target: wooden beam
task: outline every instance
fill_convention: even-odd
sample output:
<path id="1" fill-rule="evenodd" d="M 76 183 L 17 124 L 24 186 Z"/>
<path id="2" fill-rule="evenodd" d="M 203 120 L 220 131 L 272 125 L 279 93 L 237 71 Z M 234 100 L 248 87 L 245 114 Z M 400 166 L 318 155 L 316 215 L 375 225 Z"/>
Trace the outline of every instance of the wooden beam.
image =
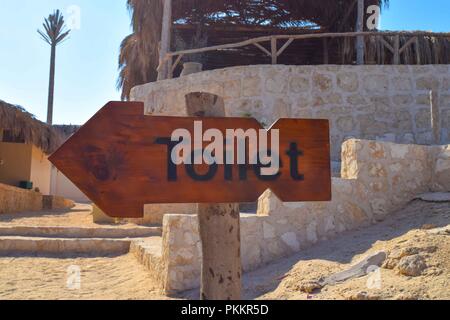
<path id="1" fill-rule="evenodd" d="M 171 40 L 172 16 L 172 0 L 163 0 L 163 11 L 162 26 L 160 47 L 159 54 L 160 69 L 158 73 L 158 80 L 163 80 L 169 78 L 169 70 L 170 72 L 169 66 L 165 63 L 167 62 L 166 57 L 170 50 Z"/>
<path id="2" fill-rule="evenodd" d="M 167 79 L 172 79 L 173 77 L 173 71 L 172 73 L 173 65 L 173 58 L 172 56 L 168 59 L 167 64 Z"/>
<path id="3" fill-rule="evenodd" d="M 400 54 L 404 52 L 407 48 L 407 47 L 411 45 L 415 42 L 416 38 L 417 37 L 411 37 L 400 49 Z"/>
<path id="4" fill-rule="evenodd" d="M 277 57 L 281 55 L 289 46 L 294 40 L 295 39 L 291 38 L 279 49 L 277 53 Z"/>
<path id="5" fill-rule="evenodd" d="M 271 49 L 272 65 L 277 64 L 277 39 L 274 37 L 272 37 L 271 40 Z"/>
<path id="6" fill-rule="evenodd" d="M 394 55 L 393 64 L 396 65 L 400 64 L 400 36 L 398 35 L 397 34 L 394 38 Z"/>
<path id="7" fill-rule="evenodd" d="M 416 57 L 417 65 L 420 65 L 421 64 L 421 60 L 420 43 L 418 35 L 416 38 L 415 48 L 416 46 Z"/>
<path id="8" fill-rule="evenodd" d="M 177 66 L 181 60 L 184 55 L 182 54 L 180 54 L 177 58 L 173 64 L 171 72 L 173 76 L 173 74 Z"/>
<path id="9" fill-rule="evenodd" d="M 394 53 L 394 49 L 390 43 L 388 42 L 381 36 L 380 39 L 381 43 L 392 53 Z"/>
<path id="10" fill-rule="evenodd" d="M 314 39 L 323 38 L 331 38 L 354 37 L 361 36 L 365 37 L 370 36 L 393 36 L 397 35 L 406 36 L 423 36 L 446 37 L 450 37 L 450 33 L 441 33 L 419 32 L 381 32 L 377 31 L 375 32 L 354 32 L 332 33 L 320 33 L 297 35 L 285 35 L 265 36 L 251 39 L 240 42 L 214 46 L 195 49 L 191 49 L 174 52 L 170 52 L 167 56 L 172 56 L 182 54 L 186 55 L 221 50 L 243 47 L 257 43 L 269 41 L 273 38 L 279 40 L 292 38 L 295 40 Z"/>
<path id="11" fill-rule="evenodd" d="M 365 17 L 364 8 L 364 0 L 358 0 L 358 4 L 356 28 L 356 32 L 363 32 L 364 30 L 364 15 Z M 357 64 L 360 65 L 364 64 L 364 37 L 362 36 L 358 36 L 357 39 L 356 44 L 357 60 Z"/>
<path id="12" fill-rule="evenodd" d="M 262 51 L 270 57 L 272 56 L 271 52 L 268 51 L 268 50 L 258 43 L 253 43 L 253 45 L 260 49 Z"/>

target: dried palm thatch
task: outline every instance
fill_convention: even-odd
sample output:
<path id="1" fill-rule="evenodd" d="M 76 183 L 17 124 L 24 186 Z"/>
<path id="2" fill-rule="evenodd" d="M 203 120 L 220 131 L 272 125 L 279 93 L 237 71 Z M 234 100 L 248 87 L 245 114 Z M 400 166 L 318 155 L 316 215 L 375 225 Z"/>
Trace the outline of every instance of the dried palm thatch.
<path id="1" fill-rule="evenodd" d="M 81 127 L 80 125 L 52 125 L 53 129 L 65 140 L 69 139 L 74 133 L 78 131 Z"/>
<path id="2" fill-rule="evenodd" d="M 40 148 L 47 154 L 54 152 L 62 143 L 63 141 L 62 137 L 50 126 L 38 120 L 31 114 L 27 112 L 21 106 L 12 105 L 0 100 L 0 129 L 7 131 L 17 141 L 21 141 L 28 144 L 32 144 Z"/>
<path id="3" fill-rule="evenodd" d="M 173 0 L 173 28 L 172 51 L 236 42 L 264 35 L 283 34 L 283 33 L 294 34 L 316 32 L 355 31 L 356 0 L 221 0 Z M 136 85 L 157 80 L 156 69 L 159 63 L 158 50 L 161 34 L 163 8 L 161 0 L 128 0 L 128 7 L 132 15 L 133 33 L 123 40 L 119 60 L 120 75 L 117 86 L 122 89 L 122 99 L 128 98 L 131 88 Z M 260 63 L 264 56 L 256 49 L 244 49 L 205 55 L 189 58 L 196 60 L 201 59 L 206 70 L 230 65 L 251 64 Z M 322 51 L 322 41 L 304 41 L 292 56 L 296 55 L 300 57 L 296 64 L 316 64 L 316 53 Z M 366 5 L 377 5 L 388 4 L 389 0 L 366 0 Z M 301 50 L 304 46 L 307 50 Z"/>
<path id="4" fill-rule="evenodd" d="M 399 47 L 401 48 L 406 45 L 404 50 L 399 57 L 399 63 L 408 65 L 413 64 L 450 64 L 450 37 L 418 36 L 416 41 L 409 35 L 404 35 L 400 34 L 399 41 L 400 39 Z M 392 45 L 395 40 L 395 36 L 383 36 L 384 41 L 381 40 L 381 37 L 365 37 L 365 58 L 367 64 L 377 64 L 381 65 L 394 63 L 394 54 L 386 47 L 385 42 Z M 338 44 L 341 46 L 339 50 L 342 54 L 340 63 L 345 64 L 352 60 L 356 54 L 355 49 L 355 38 L 345 38 L 345 40 Z M 379 36 L 383 35 L 382 31 Z"/>

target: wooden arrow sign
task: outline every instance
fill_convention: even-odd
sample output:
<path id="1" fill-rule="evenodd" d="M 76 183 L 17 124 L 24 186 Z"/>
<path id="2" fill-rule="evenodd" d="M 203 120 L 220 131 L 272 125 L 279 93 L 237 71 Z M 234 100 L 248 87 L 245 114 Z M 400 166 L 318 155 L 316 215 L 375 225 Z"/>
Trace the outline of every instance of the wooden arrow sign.
<path id="1" fill-rule="evenodd" d="M 200 118 L 148 116 L 144 115 L 144 104 L 139 102 L 110 102 L 91 119 L 58 150 L 50 157 L 50 161 L 102 210 L 111 217 L 130 218 L 138 218 L 143 216 L 143 208 L 144 204 L 163 203 L 237 203 L 256 201 L 263 192 L 270 188 L 284 202 L 303 201 L 331 201 L 331 183 L 329 125 L 327 120 L 315 120 L 281 119 L 274 124 L 270 130 L 278 129 L 279 135 L 279 150 L 280 168 L 277 174 L 270 176 L 260 174 L 263 167 L 259 162 L 255 165 L 201 164 L 174 164 L 170 157 L 175 144 L 170 141 L 175 129 L 185 129 L 194 137 L 196 133 L 195 124 L 201 121 L 203 130 L 216 129 L 226 135 L 227 130 L 234 129 L 263 129 L 256 120 L 249 118 Z"/>

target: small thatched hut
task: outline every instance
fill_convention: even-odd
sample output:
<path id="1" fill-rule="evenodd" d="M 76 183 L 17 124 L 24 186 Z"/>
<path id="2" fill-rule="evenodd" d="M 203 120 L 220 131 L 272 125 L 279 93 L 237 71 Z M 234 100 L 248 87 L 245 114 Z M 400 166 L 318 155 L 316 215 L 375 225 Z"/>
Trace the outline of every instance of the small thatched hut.
<path id="1" fill-rule="evenodd" d="M 33 115 L 29 113 L 23 108 L 19 106 L 10 104 L 0 100 L 0 141 L 4 142 L 32 144 L 44 151 L 47 155 L 56 150 L 63 142 L 62 136 L 52 127 L 36 119 Z"/>
<path id="2" fill-rule="evenodd" d="M 0 100 L 0 184 L 4 184 L 27 189 L 33 189 L 38 190 L 44 194 L 50 194 L 51 184 L 51 172 L 52 168 L 51 164 L 48 160 L 48 155 L 57 149 L 63 143 L 63 137 L 53 128 L 42 122 L 37 120 L 34 116 L 27 112 L 20 106 L 12 105 Z"/>

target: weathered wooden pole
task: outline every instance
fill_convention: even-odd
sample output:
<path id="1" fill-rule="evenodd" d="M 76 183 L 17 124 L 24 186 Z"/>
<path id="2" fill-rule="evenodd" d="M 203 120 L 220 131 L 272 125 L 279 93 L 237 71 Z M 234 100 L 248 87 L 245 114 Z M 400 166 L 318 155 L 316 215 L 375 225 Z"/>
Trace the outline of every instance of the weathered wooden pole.
<path id="1" fill-rule="evenodd" d="M 415 42 L 416 52 L 416 59 L 417 65 L 420 65 L 421 64 L 421 60 L 420 43 L 419 36 L 416 36 Z"/>
<path id="2" fill-rule="evenodd" d="M 198 204 L 198 210 L 199 230 L 202 248 L 201 293 L 201 300 L 241 300 L 241 277 L 242 273 L 241 258 L 240 223 L 240 211 L 239 204 Z M 191 111 L 188 102 L 188 116 L 216 117 L 225 117 L 225 111 L 223 105 L 219 104 L 211 105 L 196 102 Z"/>
<path id="3" fill-rule="evenodd" d="M 363 32 L 364 30 L 364 15 L 365 17 L 364 8 L 364 0 L 358 0 L 357 13 L 356 32 Z M 358 36 L 356 40 L 357 62 L 358 65 L 363 65 L 364 63 L 364 37 L 362 36 Z"/>
<path id="4" fill-rule="evenodd" d="M 400 37 L 401 36 L 397 35 L 395 36 L 394 37 L 394 46 L 393 44 L 394 53 L 393 64 L 395 65 L 399 65 L 400 63 Z"/>
<path id="5" fill-rule="evenodd" d="M 240 220 L 240 212 L 238 204 L 199 204 L 198 209 L 199 229 L 202 246 L 203 255 L 201 277 L 201 300 L 241 300 L 241 278 L 242 270 L 241 263 Z"/>
<path id="6" fill-rule="evenodd" d="M 277 39 L 274 37 L 272 37 L 271 40 L 271 55 L 272 61 L 270 62 L 274 65 L 277 64 L 278 57 L 277 52 Z"/>
<path id="7" fill-rule="evenodd" d="M 168 66 L 166 62 L 163 63 L 165 57 L 170 50 L 171 40 L 172 18 L 172 0 L 163 0 L 163 12 L 161 38 L 160 46 L 159 51 L 159 64 L 160 68 L 158 72 L 158 80 L 163 80 L 168 78 L 171 71 Z"/>

